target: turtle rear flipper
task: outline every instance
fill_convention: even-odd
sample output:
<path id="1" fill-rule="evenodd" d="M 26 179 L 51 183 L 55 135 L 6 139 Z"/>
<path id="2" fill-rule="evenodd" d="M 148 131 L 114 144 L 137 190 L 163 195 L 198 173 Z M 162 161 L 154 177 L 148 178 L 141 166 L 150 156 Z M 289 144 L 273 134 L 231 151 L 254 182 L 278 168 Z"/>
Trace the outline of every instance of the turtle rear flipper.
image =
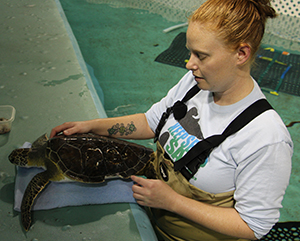
<path id="1" fill-rule="evenodd" d="M 25 230 L 28 231 L 31 225 L 31 211 L 33 203 L 38 194 L 44 189 L 49 182 L 49 175 L 47 171 L 45 171 L 34 176 L 33 178 L 28 185 L 26 189 L 22 200 L 21 209 L 21 218 L 22 224 Z"/>
<path id="2" fill-rule="evenodd" d="M 144 168 L 140 171 L 135 174 L 136 175 L 143 175 L 147 177 L 149 179 L 157 179 L 157 174 L 154 167 L 153 160 L 155 156 L 155 154 L 153 153 L 150 155 L 150 159 Z"/>

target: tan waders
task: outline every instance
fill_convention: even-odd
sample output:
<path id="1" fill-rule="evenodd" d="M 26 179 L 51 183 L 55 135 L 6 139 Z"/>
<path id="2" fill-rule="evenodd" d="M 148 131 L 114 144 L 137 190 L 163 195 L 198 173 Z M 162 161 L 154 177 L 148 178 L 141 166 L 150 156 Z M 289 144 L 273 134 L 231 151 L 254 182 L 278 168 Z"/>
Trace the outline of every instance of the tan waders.
<path id="1" fill-rule="evenodd" d="M 202 241 L 233 240 L 237 240 L 241 241 L 246 239 L 239 239 L 224 235 L 211 230 L 173 213 L 160 209 L 152 209 L 149 210 L 154 225 L 159 233 L 165 240 L 196 241 L 204 240 Z M 234 191 L 218 194 L 212 194 L 201 190 L 190 184 L 182 174 L 174 171 L 172 161 L 164 157 L 164 151 L 158 141 L 157 144 L 157 148 L 156 157 L 154 161 L 154 165 L 158 175 L 158 179 L 161 179 L 174 189 L 178 193 L 187 197 L 209 204 L 225 207 L 234 207 L 234 202 L 233 195 Z"/>

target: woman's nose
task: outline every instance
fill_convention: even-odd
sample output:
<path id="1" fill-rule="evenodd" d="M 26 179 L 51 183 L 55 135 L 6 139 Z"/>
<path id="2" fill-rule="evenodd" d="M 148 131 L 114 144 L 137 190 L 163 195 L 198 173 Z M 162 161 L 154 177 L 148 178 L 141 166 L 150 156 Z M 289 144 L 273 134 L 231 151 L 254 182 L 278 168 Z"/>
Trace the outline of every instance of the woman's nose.
<path id="1" fill-rule="evenodd" d="M 195 56 L 192 55 L 194 54 L 190 54 L 190 57 L 186 64 L 186 68 L 189 70 L 196 70 L 198 67 L 195 62 Z"/>

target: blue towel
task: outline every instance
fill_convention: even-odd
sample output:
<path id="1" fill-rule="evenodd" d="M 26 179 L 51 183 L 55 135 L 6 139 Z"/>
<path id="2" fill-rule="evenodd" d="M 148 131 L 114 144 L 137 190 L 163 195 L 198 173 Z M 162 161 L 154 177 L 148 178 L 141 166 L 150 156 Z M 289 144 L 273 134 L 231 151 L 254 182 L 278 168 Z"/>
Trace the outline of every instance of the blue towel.
<path id="1" fill-rule="evenodd" d="M 131 188 L 134 183 L 130 180 L 126 180 L 118 178 L 106 180 L 104 183 L 96 184 L 88 184 L 76 182 L 50 182 L 42 192 L 37 197 L 32 210 L 44 210 L 68 206 L 76 206 L 94 204 L 119 203 L 136 203 Z M 14 209 L 19 212 L 24 192 L 31 179 L 38 173 L 44 171 L 44 168 L 29 167 L 31 168 L 21 167 L 17 167 L 17 172 L 15 184 L 15 198 Z M 28 148 L 31 144 L 27 142 L 23 146 L 23 148 Z"/>

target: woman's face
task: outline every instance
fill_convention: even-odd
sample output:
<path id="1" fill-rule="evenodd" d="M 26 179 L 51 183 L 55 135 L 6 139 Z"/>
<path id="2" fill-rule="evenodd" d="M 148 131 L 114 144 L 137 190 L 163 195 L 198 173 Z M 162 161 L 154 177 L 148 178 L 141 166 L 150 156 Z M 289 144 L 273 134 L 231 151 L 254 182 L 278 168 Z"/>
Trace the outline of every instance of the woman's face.
<path id="1" fill-rule="evenodd" d="M 192 71 L 199 88 L 213 92 L 223 94 L 227 92 L 233 91 L 238 79 L 237 68 L 238 52 L 226 47 L 222 39 L 220 39 L 214 31 L 209 30 L 209 25 L 202 24 L 197 22 L 190 22 L 187 32 L 187 41 L 186 46 L 190 51 L 190 58 L 186 66 L 186 68 Z"/>

